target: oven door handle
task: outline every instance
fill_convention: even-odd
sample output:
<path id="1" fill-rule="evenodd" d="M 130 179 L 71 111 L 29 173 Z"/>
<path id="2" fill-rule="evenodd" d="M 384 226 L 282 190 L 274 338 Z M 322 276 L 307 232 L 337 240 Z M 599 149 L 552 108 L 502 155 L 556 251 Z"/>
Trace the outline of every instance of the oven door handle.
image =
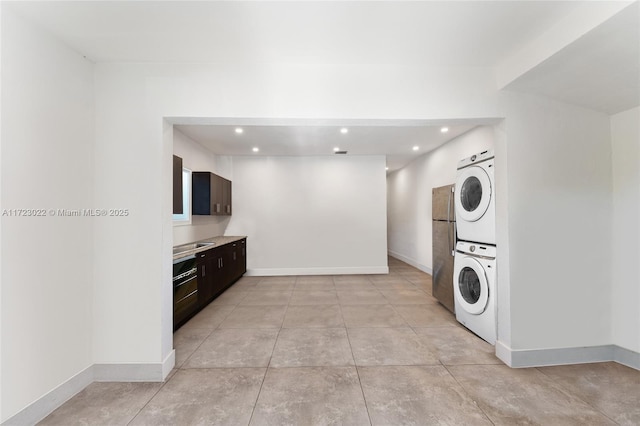
<path id="1" fill-rule="evenodd" d="M 197 275 L 192 276 L 194 277 L 189 278 L 189 279 L 179 283 L 174 286 L 176 289 L 183 285 L 184 285 L 194 280 L 195 279 L 197 279 Z"/>

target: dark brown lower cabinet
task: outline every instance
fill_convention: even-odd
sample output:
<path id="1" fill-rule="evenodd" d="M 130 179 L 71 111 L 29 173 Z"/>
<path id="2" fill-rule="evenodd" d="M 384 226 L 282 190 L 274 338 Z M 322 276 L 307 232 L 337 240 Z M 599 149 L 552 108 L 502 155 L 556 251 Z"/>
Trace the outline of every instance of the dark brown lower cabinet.
<path id="1" fill-rule="evenodd" d="M 198 298 L 198 310 L 202 309 L 234 283 L 246 272 L 246 238 L 238 241 L 218 246 L 213 247 L 196 255 Z"/>

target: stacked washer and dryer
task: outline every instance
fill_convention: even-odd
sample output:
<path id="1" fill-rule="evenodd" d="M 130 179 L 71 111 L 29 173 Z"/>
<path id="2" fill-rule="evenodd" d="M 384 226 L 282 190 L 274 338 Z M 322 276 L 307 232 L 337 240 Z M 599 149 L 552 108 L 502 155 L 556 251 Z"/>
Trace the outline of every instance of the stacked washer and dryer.
<path id="1" fill-rule="evenodd" d="M 496 254 L 495 209 L 494 156 L 493 151 L 485 151 L 459 161 L 455 189 L 455 209 L 458 241 L 454 258 L 454 271 L 453 278 L 455 313 L 458 321 L 487 342 L 495 344 L 497 332 L 496 297 Z"/>

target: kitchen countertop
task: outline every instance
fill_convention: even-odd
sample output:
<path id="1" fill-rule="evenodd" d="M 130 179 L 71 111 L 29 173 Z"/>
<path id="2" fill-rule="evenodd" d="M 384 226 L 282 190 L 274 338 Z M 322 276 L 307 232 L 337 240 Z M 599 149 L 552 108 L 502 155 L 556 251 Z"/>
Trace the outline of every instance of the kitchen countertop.
<path id="1" fill-rule="evenodd" d="M 185 257 L 216 247 L 231 243 L 247 238 L 246 236 L 217 236 L 189 243 L 181 244 L 173 247 L 173 260 L 179 259 Z M 195 246 L 200 244 L 204 244 L 202 246 L 196 247 Z M 208 243 L 214 243 L 212 244 L 207 244 Z"/>

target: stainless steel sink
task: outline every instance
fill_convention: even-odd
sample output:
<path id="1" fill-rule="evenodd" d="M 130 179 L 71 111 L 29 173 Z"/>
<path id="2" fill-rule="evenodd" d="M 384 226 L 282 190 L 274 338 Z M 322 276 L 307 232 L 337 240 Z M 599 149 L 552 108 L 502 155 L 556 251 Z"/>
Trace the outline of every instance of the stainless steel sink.
<path id="1" fill-rule="evenodd" d="M 200 243 L 196 243 L 196 248 L 210 246 L 215 245 L 215 243 L 213 242 L 202 242 Z"/>
<path id="2" fill-rule="evenodd" d="M 194 243 L 186 244 L 174 247 L 173 249 L 173 253 L 174 255 L 192 250 L 203 247 L 207 247 L 215 245 L 215 243 L 213 242 L 200 242 L 198 243 Z"/>

